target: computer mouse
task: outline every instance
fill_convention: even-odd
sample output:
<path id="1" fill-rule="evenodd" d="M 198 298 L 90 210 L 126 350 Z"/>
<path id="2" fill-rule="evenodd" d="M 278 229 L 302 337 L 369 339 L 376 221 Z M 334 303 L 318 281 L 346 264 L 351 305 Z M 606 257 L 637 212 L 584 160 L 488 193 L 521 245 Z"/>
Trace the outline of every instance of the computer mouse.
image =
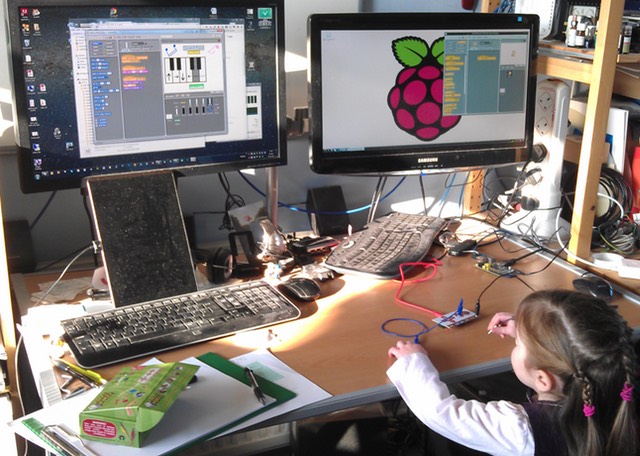
<path id="1" fill-rule="evenodd" d="M 295 299 L 302 301 L 312 301 L 316 299 L 320 296 L 320 287 L 316 281 L 310 278 L 304 277 L 293 277 L 281 283 L 279 287 L 284 293 Z"/>
<path id="2" fill-rule="evenodd" d="M 613 290 L 611 284 L 602 278 L 595 275 L 591 274 L 573 280 L 573 285 L 576 290 L 604 300 L 608 300 L 612 298 L 613 294 Z"/>

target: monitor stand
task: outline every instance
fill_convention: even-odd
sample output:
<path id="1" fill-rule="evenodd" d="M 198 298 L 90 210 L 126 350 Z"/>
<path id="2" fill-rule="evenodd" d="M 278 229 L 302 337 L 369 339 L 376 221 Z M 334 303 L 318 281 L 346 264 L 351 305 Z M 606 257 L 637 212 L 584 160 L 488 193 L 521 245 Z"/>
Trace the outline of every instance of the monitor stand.
<path id="1" fill-rule="evenodd" d="M 191 254 L 178 197 L 175 177 L 171 171 L 158 171 L 86 178 L 84 182 L 89 199 L 96 236 L 101 245 L 101 252 L 112 299 L 116 307 L 197 291 L 197 284 Z"/>

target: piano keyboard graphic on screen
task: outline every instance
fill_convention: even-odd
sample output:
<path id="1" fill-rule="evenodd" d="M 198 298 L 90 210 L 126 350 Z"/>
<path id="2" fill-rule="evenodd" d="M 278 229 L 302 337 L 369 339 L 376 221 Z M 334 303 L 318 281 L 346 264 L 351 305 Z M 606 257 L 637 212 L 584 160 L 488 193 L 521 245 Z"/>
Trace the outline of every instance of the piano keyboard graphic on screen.
<path id="1" fill-rule="evenodd" d="M 167 69 L 165 77 L 165 83 L 168 84 L 199 82 L 206 82 L 206 57 L 167 57 L 165 60 L 165 68 Z"/>

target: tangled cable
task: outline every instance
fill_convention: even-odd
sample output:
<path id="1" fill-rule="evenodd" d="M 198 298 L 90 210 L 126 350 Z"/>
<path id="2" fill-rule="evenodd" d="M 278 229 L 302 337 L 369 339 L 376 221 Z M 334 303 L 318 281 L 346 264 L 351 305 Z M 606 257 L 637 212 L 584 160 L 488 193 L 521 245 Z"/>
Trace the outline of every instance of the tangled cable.
<path id="1" fill-rule="evenodd" d="M 626 255 L 635 252 L 638 232 L 636 223 L 629 216 L 633 206 L 633 192 L 631 187 L 624 177 L 618 171 L 603 166 L 599 182 L 601 192 L 609 199 L 607 208 L 602 214 L 597 216 L 594 221 L 594 227 L 602 244 L 613 251 Z"/>

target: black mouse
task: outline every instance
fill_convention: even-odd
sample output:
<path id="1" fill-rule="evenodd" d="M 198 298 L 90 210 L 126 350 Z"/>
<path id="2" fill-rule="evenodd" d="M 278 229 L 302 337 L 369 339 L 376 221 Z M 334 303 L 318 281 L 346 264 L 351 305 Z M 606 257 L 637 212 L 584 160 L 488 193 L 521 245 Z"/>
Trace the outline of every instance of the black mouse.
<path id="1" fill-rule="evenodd" d="M 612 286 L 605 280 L 595 275 L 591 274 L 573 280 L 573 285 L 576 290 L 603 300 L 608 300 L 612 298 L 613 294 Z"/>
<path id="2" fill-rule="evenodd" d="M 320 287 L 316 281 L 310 278 L 302 277 L 293 277 L 281 283 L 279 286 L 282 291 L 295 299 L 302 301 L 312 301 L 320 296 Z"/>

